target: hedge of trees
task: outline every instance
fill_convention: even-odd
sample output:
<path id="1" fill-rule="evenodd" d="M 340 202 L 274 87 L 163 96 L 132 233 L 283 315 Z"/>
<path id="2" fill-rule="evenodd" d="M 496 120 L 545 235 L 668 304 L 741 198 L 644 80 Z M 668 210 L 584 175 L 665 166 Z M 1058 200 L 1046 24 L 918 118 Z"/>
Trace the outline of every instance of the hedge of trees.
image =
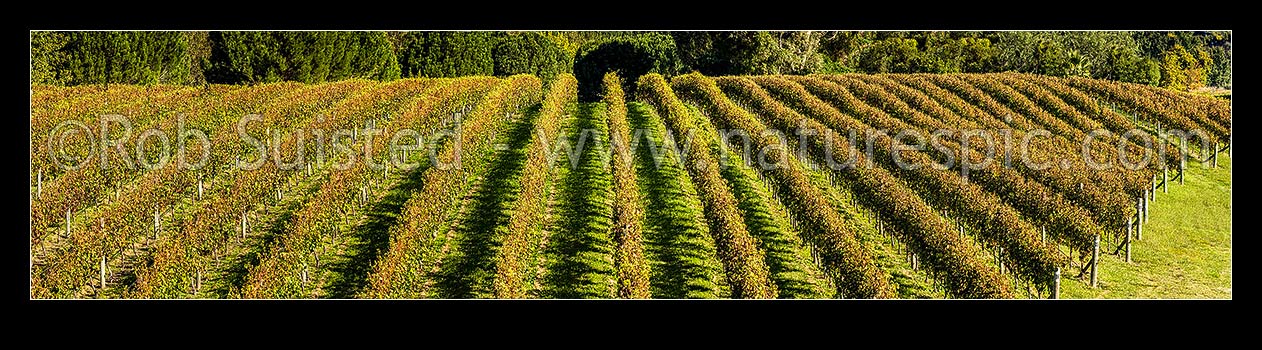
<path id="1" fill-rule="evenodd" d="M 1145 32 L 1095 31 L 1091 32 L 831 32 L 823 35 L 820 52 L 824 57 L 822 72 L 906 73 L 971 73 L 1011 71 L 1056 76 L 1077 76 L 1154 85 L 1180 90 L 1209 86 L 1230 87 L 1230 32 Z"/>
<path id="2" fill-rule="evenodd" d="M 400 78 L 400 68 L 393 49 L 384 32 L 210 32 L 209 37 L 211 50 L 208 62 L 204 63 L 206 80 L 211 83 L 235 84 L 240 83 L 260 83 L 282 81 L 295 81 L 311 83 L 357 78 L 384 80 Z"/>
<path id="3" fill-rule="evenodd" d="M 87 84 L 154 84 L 159 83 L 182 84 L 191 82 L 189 71 L 190 64 L 187 53 L 189 35 L 181 32 L 32 32 L 31 43 L 32 65 L 31 76 L 33 84 L 72 85 Z"/>
<path id="4" fill-rule="evenodd" d="M 257 32 L 32 32 L 32 84 L 68 85 L 121 83 L 126 84 L 196 84 L 200 83 L 245 84 L 285 81 L 313 83 L 354 78 L 388 80 L 404 77 L 450 77 L 474 75 L 509 75 L 525 73 L 548 77 L 571 70 L 574 54 L 566 49 L 565 37 L 534 32 L 509 33 L 487 32 Z"/>
<path id="5" fill-rule="evenodd" d="M 853 72 L 872 73 L 973 73 L 1011 71 L 1057 76 L 1077 76 L 1146 84 L 1184 91 L 1204 86 L 1231 87 L 1230 32 L 842 32 L 811 31 L 775 32 L 443 32 L 31 32 L 32 84 L 198 84 L 203 82 L 236 84 L 289 80 L 305 82 L 331 81 L 355 77 L 385 80 L 401 77 L 534 74 L 546 79 L 558 73 L 574 72 L 583 100 L 596 100 L 604 72 L 618 71 L 627 82 L 646 72 L 669 74 L 697 71 L 707 75 L 794 74 Z"/>
<path id="6" fill-rule="evenodd" d="M 549 78 L 559 73 L 570 72 L 573 61 L 573 55 L 567 52 L 564 46 L 558 39 L 535 32 L 503 33 L 497 41 L 493 51 L 495 75 L 505 76 L 517 74 L 532 74 L 540 77 Z"/>
<path id="7" fill-rule="evenodd" d="M 407 32 L 403 37 L 399 52 L 399 63 L 403 70 L 403 77 L 452 77 L 476 75 L 494 75 L 494 61 L 492 55 L 494 44 L 494 35 L 486 32 Z"/>

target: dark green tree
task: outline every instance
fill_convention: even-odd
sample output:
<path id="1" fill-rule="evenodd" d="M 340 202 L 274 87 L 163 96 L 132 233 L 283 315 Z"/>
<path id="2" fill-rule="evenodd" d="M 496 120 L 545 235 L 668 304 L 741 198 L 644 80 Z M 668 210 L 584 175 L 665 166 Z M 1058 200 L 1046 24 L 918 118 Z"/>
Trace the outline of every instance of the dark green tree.
<path id="1" fill-rule="evenodd" d="M 495 43 L 494 34 L 485 32 L 409 32 L 403 35 L 398 60 L 404 77 L 453 77 L 475 75 L 494 75 L 494 61 L 492 53 Z"/>
<path id="2" fill-rule="evenodd" d="M 549 79 L 558 73 L 570 71 L 572 66 L 572 56 L 568 55 L 562 45 L 549 37 L 537 32 L 523 32 L 519 33 L 507 33 L 500 35 L 493 52 L 494 60 L 494 75 L 503 76 L 518 74 L 533 74 L 545 79 Z"/>
<path id="3" fill-rule="evenodd" d="M 59 85 L 64 83 L 62 77 L 58 77 L 58 67 L 64 66 L 65 54 L 62 50 L 67 43 L 68 39 L 67 35 L 61 32 L 41 31 L 33 31 L 30 38 L 31 42 L 31 84 Z"/>
<path id="4" fill-rule="evenodd" d="M 1135 48 L 1129 48 L 1117 46 L 1111 54 L 1107 63 L 1108 70 L 1098 72 L 1097 77 L 1106 79 L 1157 86 L 1160 82 L 1161 76 L 1159 64 L 1155 60 L 1140 56 Z"/>
<path id="5" fill-rule="evenodd" d="M 1230 88 L 1231 84 L 1231 77 L 1230 44 L 1221 46 L 1211 47 L 1208 51 L 1209 56 L 1212 60 L 1213 64 L 1208 77 L 1208 84 L 1214 86 Z"/>
<path id="6" fill-rule="evenodd" d="M 995 65 L 995 60 L 996 50 L 991 44 L 990 39 L 977 37 L 966 37 L 959 40 L 960 51 L 959 59 L 961 72 L 972 73 L 991 72 L 996 70 Z"/>
<path id="7" fill-rule="evenodd" d="M 57 64 L 52 70 L 56 72 L 54 81 L 70 84 L 182 84 L 189 81 L 189 69 L 187 57 L 187 36 L 178 32 L 64 32 L 65 43 L 54 56 Z"/>
<path id="8" fill-rule="evenodd" d="M 775 38 L 770 32 L 742 31 L 740 32 L 672 32 L 671 34 L 685 70 L 694 70 L 706 75 L 716 76 L 723 75 L 766 74 L 775 58 L 773 52 Z"/>
<path id="9" fill-rule="evenodd" d="M 602 42 L 590 42 L 578 51 L 573 70 L 578 83 L 579 99 L 583 101 L 598 101 L 601 97 L 603 75 L 608 72 L 617 72 L 622 79 L 624 92 L 629 95 L 634 95 L 635 82 L 639 76 L 650 73 L 658 73 L 669 76 L 677 73 L 681 66 L 674 40 L 670 36 L 659 33 L 649 33 L 632 36 L 624 36 L 612 38 Z"/>
<path id="10" fill-rule="evenodd" d="M 206 75 L 208 81 L 216 83 L 251 83 L 272 82 L 285 80 L 312 83 L 357 78 L 384 80 L 399 78 L 399 68 L 392 46 L 385 32 L 210 32 L 209 39 L 211 48 Z"/>
<path id="11" fill-rule="evenodd" d="M 897 37 L 889 37 L 878 41 L 861 49 L 857 56 L 856 66 L 860 71 L 870 73 L 908 73 L 921 72 L 918 68 L 921 53 L 918 49 L 916 40 Z"/>

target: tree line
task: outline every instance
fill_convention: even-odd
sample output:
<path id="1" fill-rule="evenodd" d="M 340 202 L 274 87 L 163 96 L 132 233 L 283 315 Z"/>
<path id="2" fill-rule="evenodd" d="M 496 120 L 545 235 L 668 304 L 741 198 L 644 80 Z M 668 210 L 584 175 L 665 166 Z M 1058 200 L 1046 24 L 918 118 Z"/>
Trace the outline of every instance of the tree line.
<path id="1" fill-rule="evenodd" d="M 309 32 L 31 32 L 31 84 L 71 85 L 86 84 L 247 84 L 280 81 L 320 82 L 354 78 L 385 80 L 410 77 L 534 74 L 546 79 L 558 73 L 574 73 L 587 100 L 595 98 L 604 72 L 618 71 L 629 81 L 649 71 L 668 75 L 695 71 L 708 75 L 844 73 L 971 73 L 1012 71 L 1057 76 L 1081 76 L 1189 90 L 1205 86 L 1231 87 L 1230 32 L 1111 32 L 836 32 L 824 31 L 760 32 L 750 31 L 724 32 Z"/>
<path id="2" fill-rule="evenodd" d="M 283 81 L 314 83 L 354 78 L 385 80 L 412 77 L 453 77 L 475 75 L 508 75 L 525 73 L 546 76 L 571 71 L 572 53 L 567 54 L 563 36 L 532 32 L 389 32 L 241 31 L 215 32 L 32 32 L 32 84 L 67 85 L 98 84 L 250 84 Z"/>

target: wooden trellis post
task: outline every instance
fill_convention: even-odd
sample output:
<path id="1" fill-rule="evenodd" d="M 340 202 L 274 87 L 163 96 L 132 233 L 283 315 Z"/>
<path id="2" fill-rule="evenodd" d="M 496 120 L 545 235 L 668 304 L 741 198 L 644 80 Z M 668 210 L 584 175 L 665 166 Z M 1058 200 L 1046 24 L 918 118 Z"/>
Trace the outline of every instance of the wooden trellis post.
<path id="1" fill-rule="evenodd" d="M 1137 222 L 1142 223 L 1146 221 L 1146 202 L 1147 196 L 1146 191 L 1141 190 L 1140 195 L 1136 200 L 1137 218 Z"/>
<path id="2" fill-rule="evenodd" d="M 1132 222 L 1134 222 L 1134 226 L 1137 230 L 1140 224 L 1135 220 L 1128 218 L 1126 228 L 1126 235 L 1124 243 L 1125 251 L 1125 261 L 1129 263 L 1132 261 L 1131 256 L 1131 248 L 1132 226 Z"/>
<path id="3" fill-rule="evenodd" d="M 155 207 L 154 212 L 153 237 L 155 240 L 158 238 L 158 234 L 160 230 L 160 211 L 158 207 Z"/>
<path id="4" fill-rule="evenodd" d="M 1156 198 L 1152 197 L 1155 193 L 1151 189 L 1147 189 L 1143 192 L 1147 195 L 1146 196 L 1143 207 L 1144 209 L 1144 220 L 1145 224 L 1148 220 L 1150 215 L 1150 209 L 1152 201 Z"/>
<path id="5" fill-rule="evenodd" d="M 39 198 L 42 194 L 42 170 L 38 172 L 37 179 L 37 192 L 36 197 Z"/>
<path id="6" fill-rule="evenodd" d="M 1139 221 L 1138 217 L 1136 220 L 1135 230 L 1136 236 L 1136 240 L 1142 240 L 1142 232 L 1143 222 Z"/>
<path id="7" fill-rule="evenodd" d="M 1217 141 L 1215 141 L 1214 144 L 1213 152 L 1211 156 L 1212 160 L 1212 167 L 1217 168 L 1218 161 L 1217 161 L 1219 150 Z"/>
<path id="8" fill-rule="evenodd" d="M 1187 152 L 1186 143 L 1186 139 L 1180 139 L 1180 146 L 1181 144 L 1180 152 L 1181 156 L 1180 158 L 1178 178 L 1179 178 L 1180 185 L 1183 185 L 1185 180 L 1184 172 L 1186 167 Z"/>
<path id="9" fill-rule="evenodd" d="M 105 273 L 106 265 L 106 257 L 103 255 L 100 261 L 99 277 L 100 285 L 101 291 L 100 289 L 99 295 L 103 295 L 105 289 L 106 271 Z"/>
<path id="10" fill-rule="evenodd" d="M 1091 287 L 1094 288 L 1098 287 L 1098 264 L 1100 240 L 1100 236 L 1096 235 L 1095 237 L 1092 256 L 1091 263 L 1090 280 L 1091 278 Z"/>
<path id="11" fill-rule="evenodd" d="M 199 174 L 197 181 L 198 200 L 202 200 L 204 190 L 203 179 Z"/>
<path id="12" fill-rule="evenodd" d="M 1162 184 L 1161 182 L 1163 193 L 1168 193 L 1168 169 L 1164 166 L 1163 165 L 1162 178 Z"/>
<path id="13" fill-rule="evenodd" d="M 999 247 L 997 251 L 996 257 L 997 263 L 998 261 L 999 269 L 1001 274 L 1004 274 L 1006 269 L 1005 265 L 1002 259 L 1003 249 L 1002 247 Z"/>
<path id="14" fill-rule="evenodd" d="M 246 236 L 246 232 L 248 229 L 247 216 L 247 212 L 243 211 L 241 218 L 240 237 L 240 241 L 244 241 Z"/>
<path id="15" fill-rule="evenodd" d="M 1061 271 L 1060 267 L 1057 267 L 1054 273 L 1053 284 L 1051 299 L 1059 299 L 1060 293 Z"/>

